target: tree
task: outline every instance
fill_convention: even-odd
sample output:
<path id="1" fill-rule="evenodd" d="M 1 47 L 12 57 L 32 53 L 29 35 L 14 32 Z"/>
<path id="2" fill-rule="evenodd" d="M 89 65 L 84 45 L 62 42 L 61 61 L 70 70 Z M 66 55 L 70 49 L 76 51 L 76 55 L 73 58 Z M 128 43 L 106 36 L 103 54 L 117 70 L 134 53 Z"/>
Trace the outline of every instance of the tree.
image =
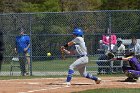
<path id="1" fill-rule="evenodd" d="M 22 0 L 24 1 L 20 4 L 22 5 L 20 8 L 21 11 L 24 12 L 58 12 L 62 10 L 60 10 L 59 1 L 57 0 L 40 0 L 42 1 L 39 0 L 35 1 L 37 0 L 32 0 L 29 2 L 26 0 Z"/>
<path id="2" fill-rule="evenodd" d="M 140 0 L 101 0 L 102 4 L 100 8 L 102 10 L 128 10 L 132 9 L 130 10 L 135 9 L 140 9 L 139 7 L 140 3 L 139 4 Z"/>
<path id="3" fill-rule="evenodd" d="M 99 9 L 100 5 L 102 4 L 101 0 L 61 0 L 61 4 L 64 4 L 62 5 L 63 7 L 63 11 L 90 11 Z"/>
<path id="4" fill-rule="evenodd" d="M 4 13 L 15 12 L 20 12 L 19 8 L 20 4 L 22 1 L 23 0 L 0 0 L 0 12 Z"/>

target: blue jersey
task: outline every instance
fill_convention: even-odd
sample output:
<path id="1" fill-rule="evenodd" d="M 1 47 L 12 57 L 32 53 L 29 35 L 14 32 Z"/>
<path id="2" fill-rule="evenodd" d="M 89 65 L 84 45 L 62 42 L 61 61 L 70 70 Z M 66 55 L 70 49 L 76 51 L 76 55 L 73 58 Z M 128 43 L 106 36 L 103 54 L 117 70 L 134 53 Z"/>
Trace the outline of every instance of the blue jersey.
<path id="1" fill-rule="evenodd" d="M 24 34 L 25 35 L 17 36 L 16 39 L 16 44 L 17 52 L 20 53 L 24 53 L 25 52 L 24 49 L 25 48 L 30 44 L 30 37 L 28 35 Z M 27 52 L 29 53 L 30 52 L 30 48 L 28 48 Z"/>

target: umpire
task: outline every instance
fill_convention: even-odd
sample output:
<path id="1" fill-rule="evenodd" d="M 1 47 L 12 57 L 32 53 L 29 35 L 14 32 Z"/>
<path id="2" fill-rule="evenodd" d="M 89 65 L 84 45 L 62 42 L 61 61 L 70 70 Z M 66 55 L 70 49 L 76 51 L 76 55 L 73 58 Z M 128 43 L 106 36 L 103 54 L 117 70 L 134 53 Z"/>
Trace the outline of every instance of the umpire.
<path id="1" fill-rule="evenodd" d="M 3 44 L 3 34 L 1 30 L 0 32 L 0 70 L 1 72 L 1 68 L 3 57 L 3 49 L 4 51 Z"/>

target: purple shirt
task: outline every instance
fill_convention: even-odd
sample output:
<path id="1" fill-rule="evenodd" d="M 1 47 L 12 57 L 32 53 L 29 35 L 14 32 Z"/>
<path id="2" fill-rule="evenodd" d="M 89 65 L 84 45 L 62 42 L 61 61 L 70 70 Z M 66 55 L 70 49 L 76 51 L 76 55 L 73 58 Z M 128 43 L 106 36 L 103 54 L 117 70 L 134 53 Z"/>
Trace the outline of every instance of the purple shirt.
<path id="1" fill-rule="evenodd" d="M 136 70 L 140 71 L 140 63 L 136 57 L 133 57 L 129 59 L 129 63 L 132 68 Z"/>

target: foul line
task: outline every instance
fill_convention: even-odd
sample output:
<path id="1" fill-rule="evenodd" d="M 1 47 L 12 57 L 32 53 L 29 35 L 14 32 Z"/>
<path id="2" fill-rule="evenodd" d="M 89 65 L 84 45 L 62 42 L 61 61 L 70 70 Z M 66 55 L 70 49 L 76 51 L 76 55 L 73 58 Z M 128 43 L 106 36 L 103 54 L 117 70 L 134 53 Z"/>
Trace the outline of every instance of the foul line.
<path id="1" fill-rule="evenodd" d="M 41 80 L 46 79 L 44 80 L 48 79 L 46 80 L 51 79 L 66 79 L 64 78 L 34 78 L 30 79 L 14 79 L 4 80 L 0 80 L 1 81 L 17 81 L 22 80 L 20 81 L 24 80 L 28 80 L 26 81 L 31 80 L 38 80 L 43 79 Z"/>
<path id="2" fill-rule="evenodd" d="M 61 87 L 49 88 L 45 89 L 33 90 L 25 92 L 17 92 L 20 93 L 30 93 L 42 91 L 50 90 L 53 89 L 51 90 L 55 89 L 64 88 L 68 86 L 63 86 L 65 87 Z"/>

